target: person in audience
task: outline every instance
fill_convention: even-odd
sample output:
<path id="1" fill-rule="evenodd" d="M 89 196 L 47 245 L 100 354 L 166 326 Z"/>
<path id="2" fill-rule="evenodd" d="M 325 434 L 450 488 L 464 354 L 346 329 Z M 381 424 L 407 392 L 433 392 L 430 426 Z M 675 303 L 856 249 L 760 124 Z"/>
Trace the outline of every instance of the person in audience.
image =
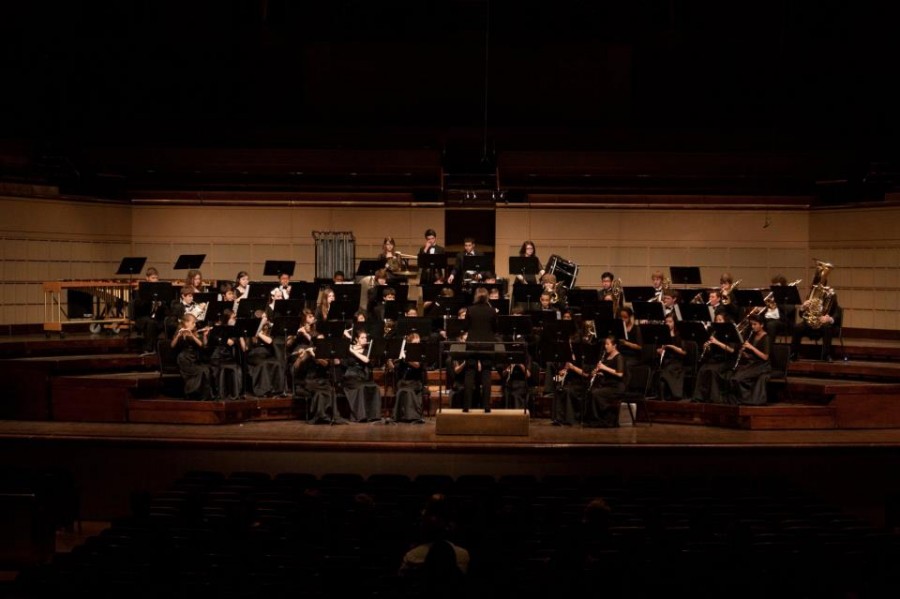
<path id="1" fill-rule="evenodd" d="M 469 551 L 449 541 L 452 536 L 454 525 L 451 518 L 450 507 L 446 496 L 442 494 L 434 494 L 428 498 L 422 512 L 419 528 L 419 542 L 404 555 L 399 571 L 399 576 L 412 576 L 422 573 L 429 552 L 435 543 L 444 542 L 450 546 L 454 555 L 457 568 L 464 574 L 468 572 L 470 558 Z"/>

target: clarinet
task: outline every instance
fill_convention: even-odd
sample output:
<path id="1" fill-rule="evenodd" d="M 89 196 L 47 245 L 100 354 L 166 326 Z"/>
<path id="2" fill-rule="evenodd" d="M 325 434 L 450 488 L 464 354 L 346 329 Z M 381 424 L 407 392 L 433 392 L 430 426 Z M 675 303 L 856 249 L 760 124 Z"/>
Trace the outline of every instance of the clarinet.
<path id="1" fill-rule="evenodd" d="M 604 349 L 598 362 L 597 366 L 592 374 L 588 387 L 589 390 L 593 388 L 593 384 L 600 373 L 599 367 L 603 362 L 605 358 L 606 354 L 606 350 Z"/>

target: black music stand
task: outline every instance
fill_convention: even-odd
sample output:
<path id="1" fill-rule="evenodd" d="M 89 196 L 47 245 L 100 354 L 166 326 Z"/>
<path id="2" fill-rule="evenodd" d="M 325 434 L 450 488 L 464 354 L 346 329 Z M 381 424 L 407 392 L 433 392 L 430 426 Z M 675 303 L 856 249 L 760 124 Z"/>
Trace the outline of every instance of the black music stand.
<path id="1" fill-rule="evenodd" d="M 641 324 L 639 326 L 644 344 L 661 345 L 667 343 L 671 340 L 671 335 L 668 327 L 664 324 Z"/>
<path id="2" fill-rule="evenodd" d="M 381 269 L 384 269 L 386 261 L 377 259 L 361 259 L 355 273 L 355 276 L 360 278 L 370 276 L 374 276 L 375 272 Z"/>
<path id="3" fill-rule="evenodd" d="M 511 276 L 523 275 L 523 277 L 532 276 L 536 277 L 540 270 L 540 262 L 535 256 L 510 256 L 508 259 L 508 271 Z"/>
<path id="4" fill-rule="evenodd" d="M 234 302 L 228 301 L 215 300 L 208 303 L 206 314 L 206 322 L 217 323 L 221 317 L 224 310 L 233 310 Z"/>
<path id="5" fill-rule="evenodd" d="M 777 285 L 769 287 L 773 294 L 773 298 L 777 305 L 798 305 L 803 303 L 799 295 L 799 291 L 796 285 Z"/>
<path id="6" fill-rule="evenodd" d="M 347 301 L 355 303 L 358 309 L 361 295 L 361 284 L 351 283 L 346 284 L 334 285 L 330 287 L 334 293 L 336 301 Z"/>
<path id="7" fill-rule="evenodd" d="M 253 317 L 256 311 L 260 310 L 265 311 L 267 307 L 268 303 L 266 299 L 253 299 L 247 298 L 238 302 L 238 310 L 237 314 L 238 318 L 244 318 Z"/>
<path id="8" fill-rule="evenodd" d="M 548 364 L 563 364 L 574 361 L 574 351 L 570 343 L 566 340 L 551 339 L 541 340 L 539 347 L 540 362 L 545 369 Z"/>
<path id="9" fill-rule="evenodd" d="M 417 256 L 417 261 L 420 273 L 426 272 L 430 272 L 432 276 L 431 278 L 432 282 L 436 278 L 435 273 L 438 271 L 445 272 L 447 265 L 447 253 L 424 253 L 420 252 Z"/>
<path id="10" fill-rule="evenodd" d="M 532 310 L 526 314 L 532 319 L 533 327 L 540 327 L 543 329 L 546 324 L 559 321 L 559 316 L 557 310 Z"/>
<path id="11" fill-rule="evenodd" d="M 676 328 L 680 337 L 684 340 L 694 341 L 698 346 L 702 346 L 709 338 L 709 328 L 706 323 L 693 320 L 684 320 L 676 323 Z"/>
<path id="12" fill-rule="evenodd" d="M 734 289 L 735 298 L 737 301 L 737 305 L 742 308 L 751 307 L 760 307 L 765 305 L 762 289 Z"/>
<path id="13" fill-rule="evenodd" d="M 451 341 L 457 341 L 462 332 L 468 332 L 468 325 L 466 320 L 454 317 L 446 319 L 446 338 Z"/>
<path id="14" fill-rule="evenodd" d="M 293 276 L 295 268 L 296 262 L 291 260 L 265 260 L 263 276 L 271 276 L 280 277 L 280 275 L 285 274 Z"/>
<path id="15" fill-rule="evenodd" d="M 441 293 L 443 289 L 448 288 L 454 291 L 454 295 L 450 297 L 457 297 L 457 293 L 458 286 L 451 284 L 422 284 L 420 285 L 423 302 L 436 301 L 447 298 L 442 298 Z"/>
<path id="16" fill-rule="evenodd" d="M 373 293 L 371 304 L 373 307 L 384 301 L 384 293 L 386 289 L 393 289 L 395 294 L 395 300 L 400 304 L 406 305 L 404 304 L 408 301 L 409 285 L 399 285 L 395 286 L 383 285 L 377 285 L 372 287 Z"/>
<path id="17" fill-rule="evenodd" d="M 664 311 L 663 306 L 660 302 L 634 301 L 632 304 L 635 319 L 639 321 L 660 322 L 664 321 Z"/>
<path id="18" fill-rule="evenodd" d="M 199 269 L 205 260 L 206 254 L 185 254 L 178 257 L 173 267 L 174 270 L 186 270 Z"/>
<path id="19" fill-rule="evenodd" d="M 432 319 L 425 317 L 412 317 L 402 316 L 398 319 L 396 329 L 399 336 L 405 336 L 413 332 L 418 333 L 423 340 L 432 333 Z"/>
<path id="20" fill-rule="evenodd" d="M 384 301 L 382 304 L 383 306 L 382 321 L 397 321 L 400 316 L 400 302 L 394 301 Z"/>
<path id="21" fill-rule="evenodd" d="M 571 307 L 595 306 L 599 300 L 598 290 L 594 289 L 578 288 L 574 288 L 566 291 L 566 302 Z"/>
<path id="22" fill-rule="evenodd" d="M 673 284 L 690 285 L 698 285 L 702 284 L 701 277 L 700 268 L 696 266 L 670 266 L 670 279 Z"/>
<path id="23" fill-rule="evenodd" d="M 142 270 L 144 265 L 146 262 L 146 257 L 124 257 L 121 261 L 119 266 L 115 274 L 118 275 L 129 275 L 129 279 Z"/>
<path id="24" fill-rule="evenodd" d="M 328 321 L 337 320 L 347 320 L 351 319 L 359 308 L 358 299 L 354 301 L 346 300 L 337 300 L 337 299 L 330 304 L 328 312 Z"/>
<path id="25" fill-rule="evenodd" d="M 302 323 L 302 317 L 298 315 L 294 316 L 282 315 L 276 314 L 273 318 L 272 328 L 270 334 L 274 341 L 277 337 L 281 342 L 281 350 L 276 345 L 276 358 L 280 352 L 282 354 L 280 358 L 285 364 L 283 371 L 282 392 L 286 394 L 286 390 L 292 388 L 289 384 L 290 374 L 293 370 L 288 363 L 287 354 L 287 338 L 291 335 L 296 335 Z M 284 301 L 292 301 L 290 300 L 281 300 Z"/>
<path id="26" fill-rule="evenodd" d="M 600 300 L 593 304 L 585 304 L 582 308 L 582 317 L 586 320 L 616 320 L 616 316 L 614 313 L 614 302 L 610 300 Z"/>
<path id="27" fill-rule="evenodd" d="M 254 317 L 248 318 L 242 318 L 240 317 L 236 319 L 234 327 L 236 332 L 239 337 L 250 338 L 256 335 L 262 321 L 262 319 Z"/>
<path id="28" fill-rule="evenodd" d="M 277 316 L 288 317 L 300 317 L 305 309 L 305 301 L 301 299 L 284 299 L 280 300 L 276 300 L 274 303 L 273 313 Z"/>
<path id="29" fill-rule="evenodd" d="M 157 282 L 141 281 L 138 285 L 138 291 L 141 299 L 145 301 L 158 301 L 163 302 L 167 307 L 175 297 L 176 288 L 170 282 Z"/>
<path id="30" fill-rule="evenodd" d="M 651 286 L 628 286 L 623 288 L 623 301 L 627 301 L 632 303 L 637 302 L 645 302 L 656 296 L 656 290 Z"/>
<path id="31" fill-rule="evenodd" d="M 553 320 L 545 322 L 542 332 L 542 339 L 555 339 L 568 341 L 576 331 L 576 323 L 572 320 Z"/>
<path id="32" fill-rule="evenodd" d="M 430 311 L 438 311 L 443 316 L 447 316 L 454 317 L 458 316 L 460 310 L 466 306 L 464 297 L 446 297 L 444 298 L 440 298 L 433 303 L 429 308 Z"/>
<path id="33" fill-rule="evenodd" d="M 716 339 L 727 345 L 741 345 L 744 341 L 741 337 L 739 332 L 735 323 L 713 323 L 712 328 L 712 335 L 715 335 Z"/>
<path id="34" fill-rule="evenodd" d="M 248 285 L 248 293 L 246 299 L 263 299 L 268 300 L 271 296 L 271 291 L 274 287 L 272 283 L 267 281 L 251 281 Z"/>
<path id="35" fill-rule="evenodd" d="M 481 273 L 484 272 L 494 272 L 494 264 L 493 255 L 485 254 L 472 256 L 464 255 L 461 264 L 456 266 L 460 273 L 471 272 Z"/>
<path id="36" fill-rule="evenodd" d="M 597 334 L 598 340 L 603 339 L 608 336 L 613 336 L 615 339 L 620 340 L 625 338 L 625 328 L 624 323 L 621 319 L 601 318 L 594 319 L 595 325 L 595 329 Z"/>
<path id="37" fill-rule="evenodd" d="M 291 283 L 292 290 L 291 293 L 291 298 L 304 301 L 307 306 L 314 305 L 318 298 L 319 288 L 315 283 L 301 281 Z"/>
<path id="38" fill-rule="evenodd" d="M 344 333 L 348 328 L 347 324 L 351 324 L 349 319 L 344 320 L 330 320 L 323 322 L 317 322 L 316 327 L 317 331 L 326 338 L 335 338 L 344 337 Z"/>
<path id="39" fill-rule="evenodd" d="M 543 291 L 543 285 L 527 283 L 525 284 L 518 283 L 513 285 L 513 300 L 518 303 L 526 303 L 526 311 L 531 310 L 531 304 L 535 303 L 539 303 L 540 296 Z"/>
<path id="40" fill-rule="evenodd" d="M 533 328 L 531 316 L 526 315 L 500 315 L 498 318 L 498 331 L 502 334 L 504 339 L 509 339 L 513 341 L 520 339 L 524 339 L 532 333 Z"/>
<path id="41" fill-rule="evenodd" d="M 337 377 L 336 360 L 346 360 L 349 355 L 350 340 L 344 336 L 329 338 L 318 338 L 314 339 L 315 359 L 325 359 L 329 360 L 330 364 L 332 388 L 332 408 L 330 424 L 347 424 L 347 421 L 339 417 L 337 411 L 337 396 L 338 384 Z"/>
<path id="42" fill-rule="evenodd" d="M 710 322 L 712 319 L 708 304 L 682 303 L 679 306 L 683 321 L 691 321 Z"/>

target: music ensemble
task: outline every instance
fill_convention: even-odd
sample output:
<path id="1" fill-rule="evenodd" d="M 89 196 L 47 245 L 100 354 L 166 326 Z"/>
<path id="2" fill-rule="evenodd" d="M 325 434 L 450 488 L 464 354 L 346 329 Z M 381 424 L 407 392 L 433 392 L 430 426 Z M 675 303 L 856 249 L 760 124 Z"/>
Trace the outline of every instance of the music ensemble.
<path id="1" fill-rule="evenodd" d="M 776 274 L 769 289 L 745 289 L 726 272 L 715 287 L 700 286 L 699 269 L 671 267 L 669 273 L 654 271 L 649 281 L 623 281 L 610 272 L 602 273 L 599 289 L 576 286 L 578 265 L 555 255 L 542 262 L 532 241 L 526 241 L 509 261 L 509 278 L 497 278 L 493 258 L 478 249 L 475 239 L 466 238 L 462 252 L 449 256 L 430 228 L 421 247 L 409 254 L 398 251 L 392 238 L 385 238 L 381 254 L 351 275 L 337 271 L 329 280 L 292 281 L 292 263 L 274 280 L 252 282 L 247 272 L 237 272 L 234 281 L 211 283 L 197 270 L 190 270 L 181 287 L 159 280 L 157 269 L 150 267 L 132 298 L 133 318 L 146 353 L 159 353 L 161 361 L 177 364 L 187 399 L 212 400 L 281 396 L 302 399 L 309 423 L 366 422 L 423 423 L 431 400 L 428 372 L 439 371 L 439 391 L 450 394 L 450 406 L 465 411 L 499 407 L 534 411 L 538 399 L 549 399 L 549 417 L 555 426 L 618 427 L 620 405 L 634 398 L 753 405 L 766 404 L 768 380 L 777 346 L 796 360 L 803 338 L 820 340 L 822 360 L 831 360 L 831 340 L 840 325 L 841 313 L 835 290 L 826 284 L 832 265 L 818 260 L 807 298 L 798 297 L 798 283 Z M 385 387 L 393 390 L 392 406 L 383 405 Z M 411 287 L 417 284 L 419 301 L 409 301 Z M 376 382 L 372 371 L 384 368 L 384 381 Z M 776 346 L 779 335 L 791 342 Z"/>

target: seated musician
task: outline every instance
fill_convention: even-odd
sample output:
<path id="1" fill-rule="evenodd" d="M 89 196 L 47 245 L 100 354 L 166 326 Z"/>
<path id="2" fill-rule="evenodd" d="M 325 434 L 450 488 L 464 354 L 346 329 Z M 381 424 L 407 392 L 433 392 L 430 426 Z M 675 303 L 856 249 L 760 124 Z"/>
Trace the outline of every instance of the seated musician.
<path id="1" fill-rule="evenodd" d="M 835 331 L 840 325 L 840 316 L 841 312 L 839 308 L 837 294 L 834 293 L 827 310 L 812 317 L 816 325 L 810 324 L 810 318 L 808 314 L 812 304 L 808 298 L 799 308 L 800 321 L 793 330 L 790 353 L 792 361 L 797 359 L 803 337 L 822 340 L 822 360 L 830 362 L 833 358 L 831 353 L 833 336 Z"/>
<path id="2" fill-rule="evenodd" d="M 766 320 L 765 328 L 771 340 L 774 342 L 779 333 L 792 334 L 796 316 L 796 310 L 793 305 L 775 304 L 773 300 L 767 307 L 764 313 Z M 788 286 L 785 276 L 779 274 L 773 277 L 771 281 L 771 286 Z"/>
<path id="3" fill-rule="evenodd" d="M 673 314 L 675 318 L 676 322 L 683 320 L 681 316 L 681 312 L 678 303 L 679 294 L 677 290 L 667 289 L 662 293 L 662 302 L 664 315 Z"/>
<path id="4" fill-rule="evenodd" d="M 340 284 L 345 282 L 345 273 L 341 270 L 336 270 L 333 275 L 332 280 L 335 284 Z"/>
<path id="5" fill-rule="evenodd" d="M 524 354 L 511 363 L 502 363 L 498 365 L 498 369 L 503 388 L 504 408 L 525 409 L 528 407 L 529 384 L 532 379 L 532 363 L 527 345 L 523 344 L 525 348 Z"/>
<path id="6" fill-rule="evenodd" d="M 319 292 L 317 300 L 315 317 L 317 322 L 326 322 L 329 318 L 329 312 L 331 304 L 335 301 L 335 293 L 330 287 L 324 287 Z"/>
<path id="7" fill-rule="evenodd" d="M 705 343 L 699 360 L 700 364 L 692 397 L 692 401 L 701 402 L 724 403 L 719 386 L 714 382 L 726 377 L 732 370 L 739 351 L 739 343 L 728 344 L 716 338 L 714 334 Z M 725 312 L 719 312 L 715 317 L 715 323 L 722 323 L 731 322 Z"/>
<path id="8" fill-rule="evenodd" d="M 728 309 L 730 317 L 736 322 L 740 321 L 742 316 L 742 312 L 733 292 L 736 285 L 730 272 L 724 272 L 720 278 L 720 287 L 719 291 L 720 303 Z"/>
<path id="9" fill-rule="evenodd" d="M 615 298 L 613 294 L 613 286 L 615 277 L 613 273 L 607 271 L 601 274 L 601 287 L 598 294 L 601 300 L 606 301 L 615 301 Z"/>
<path id="10" fill-rule="evenodd" d="M 166 320 L 166 331 L 168 339 L 172 337 L 179 325 L 179 322 L 186 313 L 191 313 L 196 317 L 196 305 L 193 300 L 194 288 L 186 285 L 181 288 L 179 297 L 173 300 L 170 306 L 169 314 Z"/>
<path id="11" fill-rule="evenodd" d="M 594 427 L 617 427 L 619 420 L 619 408 L 621 395 L 625 390 L 624 378 L 625 374 L 625 359 L 618 351 L 615 336 L 609 336 L 604 339 L 604 352 L 592 373 L 586 398 L 584 425 Z"/>
<path id="12" fill-rule="evenodd" d="M 632 308 L 626 306 L 619 310 L 619 317 L 623 321 L 626 337 L 618 341 L 618 349 L 625 359 L 626 369 L 638 365 L 642 360 L 642 341 L 640 327 L 636 325 Z"/>
<path id="13" fill-rule="evenodd" d="M 284 372 L 285 364 L 276 354 L 273 337 L 271 335 L 272 323 L 263 311 L 257 311 L 255 316 L 262 319 L 259 330 L 249 341 L 244 340 L 244 345 L 248 348 L 246 362 L 251 383 L 251 393 L 257 397 L 270 397 L 282 394 L 284 387 Z"/>
<path id="14" fill-rule="evenodd" d="M 552 302 L 555 308 L 561 310 L 567 306 L 566 287 L 559 283 L 556 276 L 551 273 L 546 273 L 541 277 L 542 293 L 546 292 L 554 300 Z"/>
<path id="15" fill-rule="evenodd" d="M 729 403 L 748 405 L 762 405 L 767 402 L 766 385 L 771 368 L 770 363 L 770 345 L 771 341 L 765 330 L 765 320 L 763 315 L 759 314 L 750 319 L 752 334 L 741 347 L 739 363 L 732 376 L 728 379 Z"/>
<path id="16" fill-rule="evenodd" d="M 292 359 L 292 367 L 293 377 L 295 381 L 299 381 L 305 378 L 305 373 L 300 370 L 310 361 L 314 358 L 312 349 L 314 344 L 314 339 L 318 337 L 314 312 L 308 309 L 303 309 L 301 316 L 301 323 L 295 335 L 289 336 L 286 342 L 286 350 Z"/>
<path id="17" fill-rule="evenodd" d="M 363 329 L 355 331 L 355 337 L 352 341 L 349 350 L 350 354 L 346 360 L 345 369 L 342 379 L 342 388 L 348 402 L 350 411 L 350 421 L 355 422 L 371 422 L 381 420 L 382 398 L 381 389 L 373 380 L 369 356 L 367 352 L 369 345 L 368 335 Z"/>
<path id="18" fill-rule="evenodd" d="M 248 297 L 249 297 L 250 285 L 250 279 L 249 274 L 245 271 L 239 271 L 236 276 L 234 287 L 236 295 L 236 300 L 239 301 Z"/>
<path id="19" fill-rule="evenodd" d="M 660 270 L 655 270 L 651 275 L 651 284 L 654 290 L 654 297 L 649 301 L 662 301 L 662 296 L 664 289 L 664 282 L 665 278 L 663 272 Z"/>
<path id="20" fill-rule="evenodd" d="M 385 270 L 392 272 L 398 272 L 403 270 L 399 252 L 396 251 L 396 247 L 395 240 L 389 236 L 384 238 L 381 252 L 378 257 L 378 260 L 382 262 Z"/>
<path id="21" fill-rule="evenodd" d="M 203 339 L 209 355 L 209 360 L 212 371 L 212 379 L 214 383 L 215 399 L 230 400 L 239 399 L 243 393 L 243 373 L 238 358 L 239 342 L 232 337 L 226 336 L 224 327 L 235 325 L 235 313 L 229 309 L 225 309 L 221 313 L 215 325 Z"/>
<path id="22" fill-rule="evenodd" d="M 184 313 L 179 320 L 180 327 L 174 334 L 169 346 L 177 352 L 176 360 L 184 383 L 184 391 L 186 399 L 209 400 L 212 396 L 212 374 L 210 365 L 204 362 L 202 349 L 204 344 L 197 329 L 197 322 L 195 316 L 189 313 Z"/>
<path id="23" fill-rule="evenodd" d="M 404 347 L 397 362 L 389 361 L 389 366 L 396 374 L 396 394 L 393 415 L 393 420 L 397 422 L 423 424 L 423 393 L 426 371 L 426 367 L 424 363 L 407 359 L 406 350 Z M 411 332 L 406 337 L 406 347 L 419 344 L 422 340 L 417 332 Z"/>
<path id="24" fill-rule="evenodd" d="M 683 398 L 684 375 L 684 365 L 683 361 L 686 354 L 683 342 L 675 326 L 675 315 L 671 313 L 666 316 L 664 321 L 669 330 L 669 337 L 668 342 L 660 345 L 657 349 L 657 355 L 659 359 L 657 372 L 658 378 L 658 392 L 660 400 L 679 400 Z"/>
<path id="25" fill-rule="evenodd" d="M 189 270 L 187 274 L 185 285 L 192 287 L 195 293 L 201 293 L 206 292 L 207 289 L 203 282 L 202 272 L 199 270 Z"/>
<path id="26" fill-rule="evenodd" d="M 553 397 L 551 405 L 551 423 L 555 426 L 571 426 L 579 423 L 581 418 L 584 396 L 586 391 L 589 374 L 577 361 L 574 352 L 568 361 L 557 369 L 555 364 L 547 363 L 547 375 L 553 374 L 552 380 L 554 384 L 553 391 Z"/>
<path id="27" fill-rule="evenodd" d="M 291 291 L 292 289 L 290 275 L 287 273 L 281 273 L 279 276 L 279 281 L 278 286 L 274 289 L 280 290 L 281 299 L 290 299 Z"/>
<path id="28" fill-rule="evenodd" d="M 724 313 L 730 321 L 737 322 L 740 318 L 740 309 L 735 303 L 725 304 L 722 300 L 722 292 L 718 289 L 710 289 L 708 293 L 708 306 L 712 318 L 719 313 Z"/>
<path id="29" fill-rule="evenodd" d="M 142 355 L 151 355 L 156 353 L 156 344 L 159 337 L 165 328 L 165 321 L 168 309 L 164 302 L 141 297 L 139 287 L 134 293 L 133 298 L 135 325 L 136 330 L 142 337 Z M 159 275 L 156 268 L 151 267 L 145 272 L 146 282 L 155 283 L 159 281 Z"/>

